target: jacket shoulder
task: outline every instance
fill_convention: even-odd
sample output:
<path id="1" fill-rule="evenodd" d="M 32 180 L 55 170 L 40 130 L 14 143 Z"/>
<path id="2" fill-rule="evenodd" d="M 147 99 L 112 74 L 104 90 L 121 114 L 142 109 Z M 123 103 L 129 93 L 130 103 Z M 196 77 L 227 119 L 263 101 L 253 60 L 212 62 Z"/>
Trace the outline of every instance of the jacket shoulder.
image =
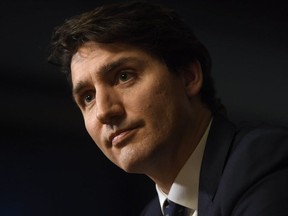
<path id="1" fill-rule="evenodd" d="M 286 203 L 288 196 L 288 131 L 286 127 L 272 125 L 260 123 L 242 123 L 238 128 L 235 137 L 233 145 L 226 163 L 216 197 L 220 198 L 222 212 L 226 212 L 226 215 L 238 215 L 239 211 L 243 215 L 269 215 L 272 211 L 272 214 L 278 211 L 287 213 L 288 209 Z"/>

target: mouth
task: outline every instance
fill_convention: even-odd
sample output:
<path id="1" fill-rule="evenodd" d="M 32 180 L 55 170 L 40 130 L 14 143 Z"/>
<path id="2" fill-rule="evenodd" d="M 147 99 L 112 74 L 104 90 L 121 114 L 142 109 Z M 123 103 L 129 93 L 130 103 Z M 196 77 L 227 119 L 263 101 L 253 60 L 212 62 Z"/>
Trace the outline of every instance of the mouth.
<path id="1" fill-rule="evenodd" d="M 137 128 L 133 128 L 129 129 L 119 130 L 113 133 L 109 136 L 109 141 L 112 145 L 112 146 L 116 147 L 120 147 L 124 145 L 136 134 Z"/>

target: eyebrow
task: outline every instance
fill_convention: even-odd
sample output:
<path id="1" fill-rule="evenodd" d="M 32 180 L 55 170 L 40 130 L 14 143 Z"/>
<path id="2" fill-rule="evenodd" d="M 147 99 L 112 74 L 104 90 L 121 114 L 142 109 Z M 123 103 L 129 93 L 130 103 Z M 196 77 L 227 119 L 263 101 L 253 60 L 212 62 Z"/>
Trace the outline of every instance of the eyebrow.
<path id="1" fill-rule="evenodd" d="M 82 90 L 86 88 L 87 85 L 88 87 L 88 82 L 85 82 L 81 81 L 77 83 L 75 87 L 73 87 L 72 92 L 72 94 L 75 101 L 77 95 L 79 95 L 79 94 Z"/>
<path id="2" fill-rule="evenodd" d="M 143 66 L 146 61 L 143 60 L 135 57 L 123 57 L 117 60 L 106 64 L 100 67 L 99 71 L 98 71 L 100 78 L 102 75 L 102 77 L 106 75 L 108 73 L 125 64 L 128 62 L 135 62 L 140 64 L 140 66 Z M 86 81 L 79 81 L 75 86 L 72 90 L 72 94 L 74 98 L 84 89 L 88 86 L 88 82 Z"/>
<path id="3" fill-rule="evenodd" d="M 142 65 L 143 65 L 145 61 L 135 57 L 123 57 L 119 59 L 110 63 L 104 65 L 100 67 L 99 71 L 99 75 L 102 76 L 103 76 L 108 73 L 114 70 L 119 67 L 120 67 L 128 62 L 132 62 L 141 64 Z"/>

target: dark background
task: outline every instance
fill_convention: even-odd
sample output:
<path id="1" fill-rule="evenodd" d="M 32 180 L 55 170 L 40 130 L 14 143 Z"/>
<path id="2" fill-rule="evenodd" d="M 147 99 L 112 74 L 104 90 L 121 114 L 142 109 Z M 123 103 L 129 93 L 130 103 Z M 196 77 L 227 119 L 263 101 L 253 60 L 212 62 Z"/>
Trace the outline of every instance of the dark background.
<path id="1" fill-rule="evenodd" d="M 120 170 L 106 159 L 91 140 L 86 133 L 80 113 L 71 100 L 70 92 L 64 76 L 46 61 L 49 51 L 49 42 L 54 27 L 61 24 L 66 18 L 85 11 L 105 2 L 118 2 L 116 1 L 28 1 L 1 1 L 0 6 L 0 70 L 1 120 L 0 143 L 0 216 L 60 216 L 64 215 L 135 216 L 155 193 L 153 184 L 146 176 L 127 174 Z M 213 59 L 213 74 L 218 94 L 227 107 L 230 118 L 236 122 L 244 120 L 258 120 L 288 126 L 287 99 L 288 83 L 288 9 L 284 2 L 276 1 L 261 2 L 257 1 L 164 1 L 157 1 L 175 8 L 190 23 L 196 34 L 209 49 Z"/>

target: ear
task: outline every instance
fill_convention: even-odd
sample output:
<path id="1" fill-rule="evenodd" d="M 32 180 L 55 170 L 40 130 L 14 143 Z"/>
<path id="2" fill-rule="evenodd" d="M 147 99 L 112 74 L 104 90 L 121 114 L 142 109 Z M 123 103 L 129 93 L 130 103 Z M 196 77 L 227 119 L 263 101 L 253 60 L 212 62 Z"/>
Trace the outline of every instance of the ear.
<path id="1" fill-rule="evenodd" d="M 185 90 L 188 97 L 189 95 L 189 97 L 198 95 L 201 89 L 203 81 L 203 75 L 201 65 L 200 63 L 196 58 L 192 63 L 187 66 L 183 71 L 183 77 L 185 86 Z"/>

